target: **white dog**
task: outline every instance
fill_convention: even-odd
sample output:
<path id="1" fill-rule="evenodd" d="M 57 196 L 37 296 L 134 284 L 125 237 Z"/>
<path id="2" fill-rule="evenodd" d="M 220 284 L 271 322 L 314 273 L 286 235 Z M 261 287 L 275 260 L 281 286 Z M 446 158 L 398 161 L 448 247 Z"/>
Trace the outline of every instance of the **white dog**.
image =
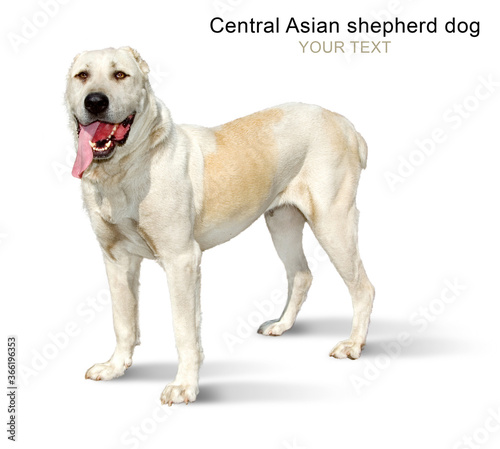
<path id="1" fill-rule="evenodd" d="M 139 344 L 138 293 L 140 264 L 143 258 L 155 259 L 164 269 L 168 279 L 179 364 L 175 380 L 164 388 L 160 401 L 165 404 L 195 401 L 198 390 L 198 377 L 203 355 L 200 339 L 200 264 L 202 251 L 227 241 L 237 235 L 264 213 L 276 249 L 285 266 L 288 278 L 288 300 L 281 318 L 263 323 L 258 331 L 265 335 L 279 335 L 291 328 L 313 280 L 302 249 L 302 230 L 306 221 L 345 282 L 352 297 L 354 313 L 351 336 L 335 346 L 329 355 L 339 358 L 358 358 L 365 342 L 375 291 L 367 277 L 358 252 L 357 235 L 358 212 L 355 203 L 358 181 L 367 159 L 367 144 L 350 122 L 342 116 L 317 106 L 302 104 L 287 104 L 262 111 L 214 128 L 174 124 L 167 108 L 154 96 L 148 80 L 148 66 L 134 49 L 123 47 L 82 53 L 74 59 L 67 81 L 66 100 L 78 151 L 72 175 L 81 179 L 84 201 L 103 253 L 112 298 L 116 348 L 109 361 L 91 366 L 85 377 L 95 380 L 109 380 L 122 375 L 131 364 L 135 345 Z"/>

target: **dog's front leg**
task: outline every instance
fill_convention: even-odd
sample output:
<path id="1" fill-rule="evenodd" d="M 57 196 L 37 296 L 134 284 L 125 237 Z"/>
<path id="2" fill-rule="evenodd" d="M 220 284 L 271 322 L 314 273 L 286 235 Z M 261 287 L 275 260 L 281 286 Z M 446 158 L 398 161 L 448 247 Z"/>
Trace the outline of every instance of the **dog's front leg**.
<path id="1" fill-rule="evenodd" d="M 116 338 L 116 348 L 110 359 L 106 362 L 93 365 L 86 373 L 86 378 L 94 380 L 109 380 L 123 375 L 132 363 L 132 357 L 135 346 L 139 344 L 138 303 L 138 291 L 140 266 L 142 258 L 127 254 L 123 254 L 115 260 L 105 257 L 105 263 L 112 300 L 113 321 Z"/>
<path id="2" fill-rule="evenodd" d="M 161 262 L 166 272 L 168 281 L 171 303 L 174 332 L 178 354 L 178 370 L 175 380 L 166 387 L 161 396 L 161 404 L 168 404 L 184 402 L 186 403 L 195 401 L 198 391 L 199 368 L 203 359 L 203 353 L 201 345 L 200 330 L 201 313 L 200 308 L 200 273 L 201 251 L 197 243 L 193 241 L 191 247 L 177 254 L 162 258 Z"/>

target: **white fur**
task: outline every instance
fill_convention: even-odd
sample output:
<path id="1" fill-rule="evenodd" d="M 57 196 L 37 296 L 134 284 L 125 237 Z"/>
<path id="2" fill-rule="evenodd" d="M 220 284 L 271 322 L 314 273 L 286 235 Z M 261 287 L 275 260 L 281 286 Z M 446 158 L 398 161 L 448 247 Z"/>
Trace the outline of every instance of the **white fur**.
<path id="1" fill-rule="evenodd" d="M 93 365 L 85 376 L 95 380 L 108 380 L 122 375 L 131 364 L 134 348 L 139 342 L 138 305 L 138 283 L 140 264 L 143 258 L 155 259 L 165 270 L 168 281 L 179 361 L 178 374 L 161 395 L 162 403 L 193 402 L 198 392 L 198 371 L 203 358 L 200 336 L 200 265 L 202 251 L 228 240 L 246 228 L 264 213 L 276 249 L 285 266 L 289 283 L 288 302 L 280 319 L 265 323 L 258 330 L 265 335 L 280 335 L 291 327 L 313 281 L 301 246 L 302 228 L 307 221 L 348 287 L 352 297 L 354 310 L 353 328 L 350 338 L 334 347 L 330 355 L 339 358 L 358 358 L 366 339 L 374 292 L 364 270 L 357 247 L 357 212 L 355 198 L 360 171 L 366 166 L 366 143 L 345 118 L 316 106 L 299 104 L 286 104 L 217 128 L 207 128 L 174 124 L 166 107 L 154 96 L 147 78 L 148 66 L 133 49 L 125 47 L 83 53 L 75 58 L 68 77 L 66 100 L 73 127 L 94 121 L 82 105 L 89 92 L 102 92 L 111 99 L 106 121 L 117 123 L 135 111 L 136 115 L 127 143 L 117 149 L 111 159 L 92 163 L 82 177 L 83 198 L 94 230 L 102 248 L 113 301 L 113 317 L 117 343 L 109 362 Z M 111 73 L 119 68 L 131 76 L 122 81 L 114 80 Z M 252 170 L 238 162 L 243 155 L 234 151 L 244 151 L 245 161 L 251 158 Z M 86 69 L 90 76 L 84 83 L 76 75 Z M 242 173 L 234 181 L 233 172 Z M 225 188 L 232 182 L 235 188 Z M 206 192 L 209 188 L 221 191 Z"/>

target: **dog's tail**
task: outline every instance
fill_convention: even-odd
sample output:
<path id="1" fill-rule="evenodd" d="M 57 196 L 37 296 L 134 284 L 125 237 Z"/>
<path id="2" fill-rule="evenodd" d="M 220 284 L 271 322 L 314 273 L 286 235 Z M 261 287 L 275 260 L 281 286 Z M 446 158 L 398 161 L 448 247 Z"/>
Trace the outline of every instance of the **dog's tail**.
<path id="1" fill-rule="evenodd" d="M 364 170 L 367 166 L 368 147 L 365 140 L 359 132 L 355 131 L 355 135 L 356 137 L 359 156 L 360 158 L 361 166 Z"/>

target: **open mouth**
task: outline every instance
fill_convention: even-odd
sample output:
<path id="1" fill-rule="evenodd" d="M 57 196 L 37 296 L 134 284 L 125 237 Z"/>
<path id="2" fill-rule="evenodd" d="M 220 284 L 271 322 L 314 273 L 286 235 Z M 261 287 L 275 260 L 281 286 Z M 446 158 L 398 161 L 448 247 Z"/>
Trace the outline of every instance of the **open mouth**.
<path id="1" fill-rule="evenodd" d="M 125 144 L 134 120 L 135 114 L 131 114 L 122 123 L 111 123 L 96 121 L 88 125 L 83 125 L 78 122 L 78 146 L 77 157 L 72 172 L 74 177 L 81 178 L 84 172 L 92 162 L 94 160 L 102 160 L 109 159 L 113 154 L 116 147 Z"/>
<path id="2" fill-rule="evenodd" d="M 123 145 L 126 141 L 135 116 L 131 114 L 122 122 L 117 124 L 102 122 L 96 122 L 99 123 L 93 138 L 88 141 L 92 150 L 94 159 L 105 159 L 111 156 L 117 144 L 118 145 Z M 80 124 L 80 129 L 83 127 Z"/>

